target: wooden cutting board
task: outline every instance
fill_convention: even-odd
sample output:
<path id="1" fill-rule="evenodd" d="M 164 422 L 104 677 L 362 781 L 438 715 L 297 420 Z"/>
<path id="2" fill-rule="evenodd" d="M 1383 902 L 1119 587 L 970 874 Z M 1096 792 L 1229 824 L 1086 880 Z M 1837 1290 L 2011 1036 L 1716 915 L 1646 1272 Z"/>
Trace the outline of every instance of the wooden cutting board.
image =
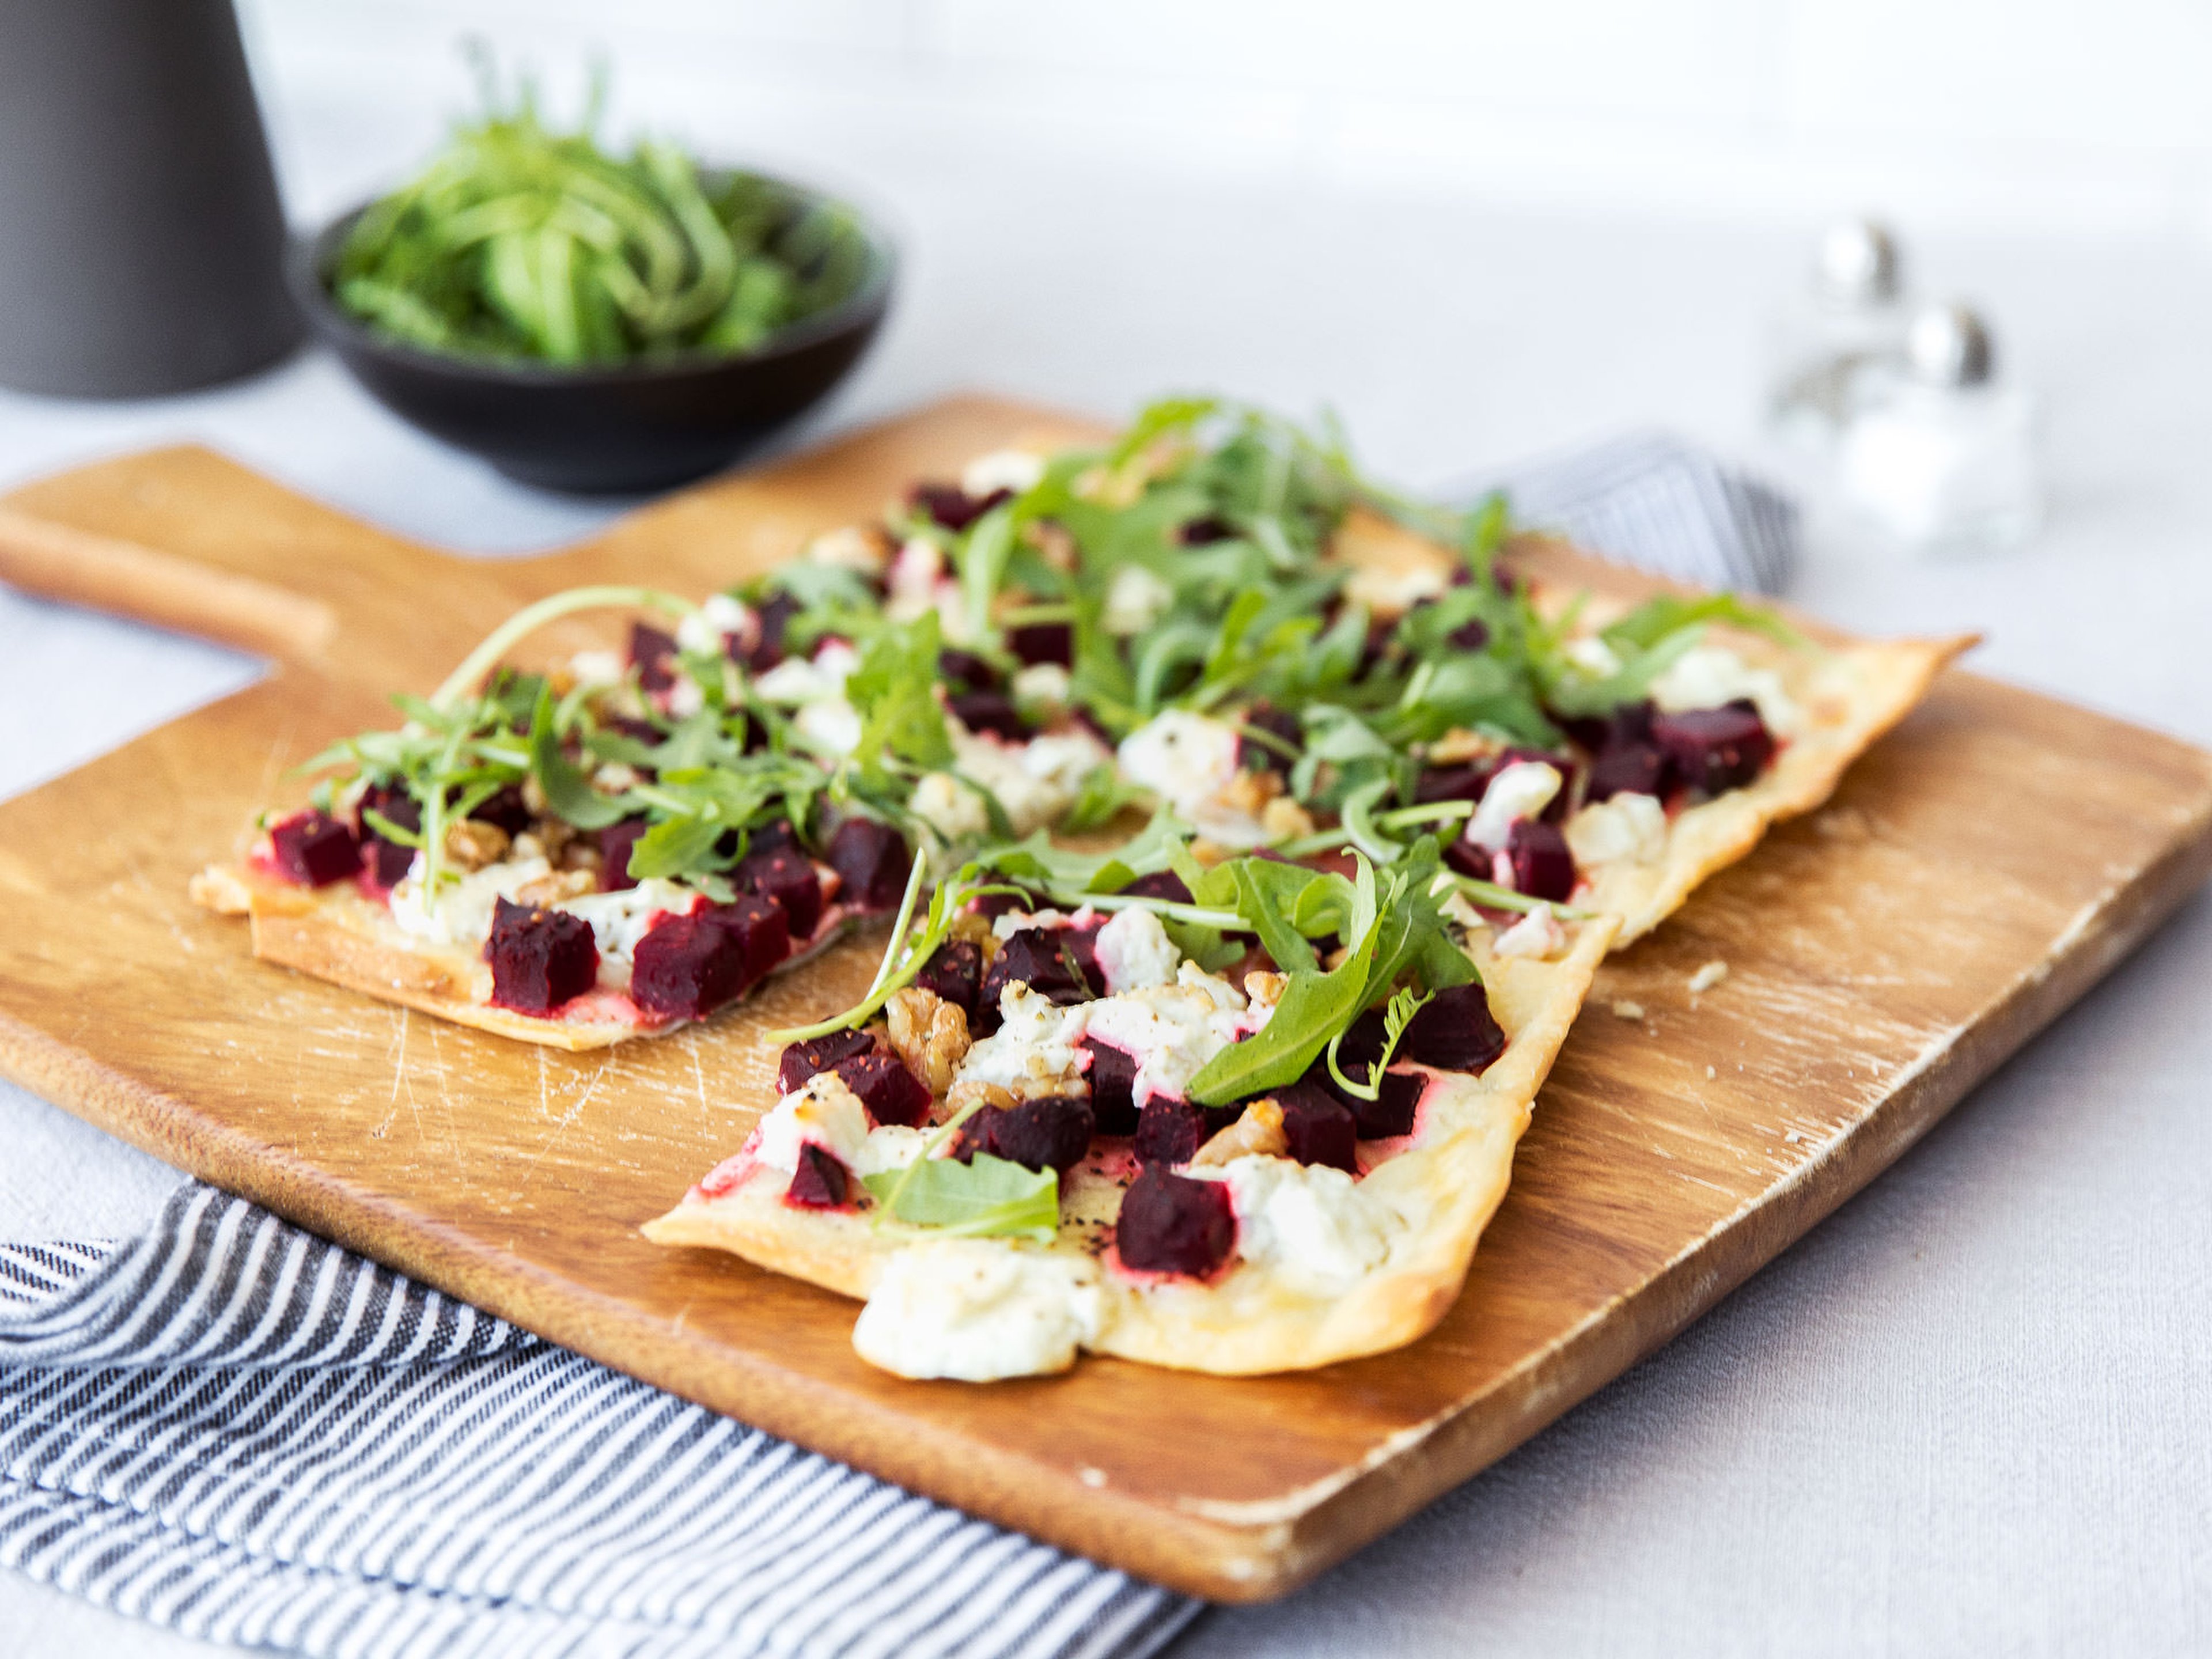
<path id="1" fill-rule="evenodd" d="M 584 1353 L 919 1491 L 1180 1589 L 1230 1601 L 1282 1595 L 1511 1448 L 1681 1329 L 1891 1162 L 1964 1093 L 2134 947 L 2212 869 L 2212 757 L 2164 737 L 1958 672 L 1856 769 L 1828 809 L 1781 830 L 1653 936 L 1607 966 L 1547 1087 L 1464 1295 L 1437 1332 L 1404 1352 L 1278 1379 L 1219 1380 L 1088 1358 L 1069 1376 L 977 1387 L 904 1382 L 863 1365 L 848 1343 L 856 1305 L 721 1256 L 656 1250 L 634 1231 L 743 1139 L 771 1072 L 758 1030 L 843 1004 L 880 945 L 861 941 L 703 1030 L 593 1056 L 554 1054 L 408 1015 L 249 958 L 245 928 L 187 903 L 187 876 L 234 849 L 252 812 L 302 792 L 286 770 L 334 736 L 386 720 L 390 690 L 427 691 L 481 634 L 523 600 L 581 581 L 644 580 L 697 594 L 790 555 L 811 532 L 870 514 L 896 489 L 1011 439 L 1082 430 L 1033 410 L 973 398 L 945 403 L 760 473 L 707 484 L 639 513 L 583 547 L 520 562 L 464 562 L 362 525 L 198 448 L 133 456 L 29 486 L 0 503 L 0 577 L 23 587 L 229 641 L 276 659 L 262 683 L 0 808 L 0 1066 L 20 1083 L 171 1162 Z M 1554 549 L 1536 554 L 1558 574 L 1634 593 L 1643 580 Z M 1728 976 L 1699 996 L 1687 981 L 1713 959 Z M 592 634 L 580 623 L 547 645 L 569 650 Z"/>

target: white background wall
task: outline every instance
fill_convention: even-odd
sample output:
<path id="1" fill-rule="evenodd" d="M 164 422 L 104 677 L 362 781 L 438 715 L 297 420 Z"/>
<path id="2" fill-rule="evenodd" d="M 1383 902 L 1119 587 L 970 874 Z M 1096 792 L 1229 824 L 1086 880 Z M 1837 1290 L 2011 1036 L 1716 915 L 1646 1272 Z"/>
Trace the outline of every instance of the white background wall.
<path id="1" fill-rule="evenodd" d="M 1120 0 L 1114 4 L 990 0 L 244 0 L 242 9 L 286 150 L 300 155 L 301 124 L 350 124 L 346 176 L 293 177 L 301 206 L 315 209 L 404 165 L 467 94 L 453 41 L 469 30 L 543 66 L 556 88 L 572 94 L 586 52 L 603 46 L 618 63 L 617 109 L 715 148 L 842 167 L 864 179 L 884 156 L 927 148 L 981 167 L 1012 149 L 1024 160 L 1366 191 L 1797 222 L 1872 203 L 1917 224 L 1991 230 L 2199 237 L 2212 225 L 2212 9 L 2199 0 Z"/>

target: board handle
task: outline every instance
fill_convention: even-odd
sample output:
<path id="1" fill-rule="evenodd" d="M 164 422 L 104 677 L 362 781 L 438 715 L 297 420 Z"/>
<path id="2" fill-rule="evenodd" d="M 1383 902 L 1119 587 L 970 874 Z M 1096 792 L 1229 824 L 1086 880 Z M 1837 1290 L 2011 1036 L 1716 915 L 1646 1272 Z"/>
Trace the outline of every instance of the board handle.
<path id="1" fill-rule="evenodd" d="M 267 583 L 120 538 L 100 535 L 0 506 L 0 580 L 29 594 L 85 606 L 210 639 L 264 656 L 298 662 L 319 654 L 336 630 L 337 617 L 328 604 Z"/>

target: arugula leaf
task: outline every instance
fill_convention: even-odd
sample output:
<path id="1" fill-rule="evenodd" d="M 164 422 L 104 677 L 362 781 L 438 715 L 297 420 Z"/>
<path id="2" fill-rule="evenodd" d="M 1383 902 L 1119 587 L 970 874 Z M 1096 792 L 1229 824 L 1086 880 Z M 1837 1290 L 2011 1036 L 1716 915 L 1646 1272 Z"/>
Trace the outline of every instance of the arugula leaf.
<path id="1" fill-rule="evenodd" d="M 1150 792 L 1122 782 L 1115 766 L 1103 763 L 1086 773 L 1074 800 L 1057 826 L 1064 833 L 1075 834 L 1102 827 L 1115 819 L 1125 809 L 1146 800 Z"/>
<path id="2" fill-rule="evenodd" d="M 1724 592 L 1692 598 L 1662 594 L 1646 601 L 1601 631 L 1601 637 L 1618 650 L 1626 647 L 1646 651 L 1663 638 L 1694 623 L 1718 622 L 1761 634 L 1785 646 L 1800 647 L 1808 643 L 1803 635 L 1768 607 L 1746 602 L 1732 592 Z"/>
<path id="3" fill-rule="evenodd" d="M 1353 1081 L 1341 1071 L 1338 1056 L 1344 1033 L 1330 1040 L 1326 1051 L 1326 1063 L 1330 1074 L 1342 1089 L 1364 1100 L 1374 1101 L 1379 1098 L 1381 1080 L 1413 1016 L 1432 998 L 1434 993 L 1420 994 L 1407 987 L 1393 994 L 1386 1011 L 1383 1042 L 1381 1051 L 1370 1067 L 1368 1079 L 1364 1084 Z"/>
<path id="4" fill-rule="evenodd" d="M 1269 1089 L 1286 1086 L 1301 1078 L 1331 1038 L 1343 1030 L 1364 1008 L 1380 924 L 1378 920 L 1369 926 L 1357 950 L 1337 969 L 1326 974 L 1306 969 L 1291 974 L 1269 1022 L 1255 1035 L 1219 1052 L 1191 1079 L 1187 1097 L 1202 1106 L 1223 1105 Z"/>
<path id="5" fill-rule="evenodd" d="M 531 768 L 552 812 L 580 830 L 592 830 L 606 828 L 630 815 L 631 808 L 623 799 L 596 792 L 580 769 L 563 756 L 556 727 L 550 688 L 540 681 L 532 720 L 530 739 Z"/>
<path id="6" fill-rule="evenodd" d="M 716 821 L 696 817 L 672 817 L 653 825 L 633 844 L 627 873 L 639 879 L 679 877 L 697 871 L 727 870 L 736 862 L 735 858 L 716 853 L 716 845 L 727 825 Z"/>
<path id="7" fill-rule="evenodd" d="M 1021 1237 L 1045 1244 L 1055 1237 L 1059 1226 L 1058 1173 L 1048 1166 L 1035 1172 L 1018 1164 L 978 1152 L 969 1164 L 951 1158 L 926 1158 L 907 1170 L 889 1170 L 862 1176 L 863 1183 L 894 1219 L 951 1237 Z"/>
<path id="8" fill-rule="evenodd" d="M 864 720 L 863 733 L 855 751 L 864 769 L 880 769 L 885 754 L 924 769 L 949 766 L 954 753 L 943 713 L 934 694 L 941 638 L 938 615 L 930 611 L 911 623 L 884 626 L 864 647 L 859 665 L 845 683 L 845 695 Z"/>

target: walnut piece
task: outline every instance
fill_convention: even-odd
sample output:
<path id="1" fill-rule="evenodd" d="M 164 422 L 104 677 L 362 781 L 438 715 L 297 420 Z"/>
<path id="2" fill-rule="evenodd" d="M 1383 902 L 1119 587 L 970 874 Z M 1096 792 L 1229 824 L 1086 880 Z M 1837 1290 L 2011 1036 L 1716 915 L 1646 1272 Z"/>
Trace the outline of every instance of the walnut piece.
<path id="1" fill-rule="evenodd" d="M 925 1082 L 933 1096 L 945 1097 L 951 1088 L 953 1078 L 971 1045 L 964 1011 L 927 989 L 909 986 L 894 993 L 885 1006 L 889 1042 L 904 1064 Z"/>
<path id="2" fill-rule="evenodd" d="M 957 1113 L 980 1097 L 985 1108 L 1006 1109 L 1019 1103 L 1016 1097 L 1008 1090 L 998 1085 L 975 1079 L 964 1079 L 954 1084 L 946 1097 L 945 1103 L 949 1113 Z"/>
<path id="3" fill-rule="evenodd" d="M 1313 833 L 1316 827 L 1314 819 L 1308 811 L 1287 797 L 1279 797 L 1267 802 L 1260 815 L 1261 824 L 1269 841 L 1279 841 Z"/>
<path id="4" fill-rule="evenodd" d="M 589 871 L 571 870 L 555 872 L 523 884 L 515 894 L 515 902 L 535 907 L 541 907 L 595 891 L 598 884 L 596 876 Z"/>
<path id="5" fill-rule="evenodd" d="M 470 872 L 503 860 L 512 844 L 507 832 L 495 825 L 475 819 L 457 819 L 448 823 L 445 838 L 445 856 L 451 864 Z"/>
<path id="6" fill-rule="evenodd" d="M 1237 1158 L 1251 1155 L 1285 1155 L 1289 1150 L 1282 1126 L 1282 1111 L 1277 1102 L 1270 1097 L 1249 1103 L 1237 1119 L 1209 1139 L 1191 1158 L 1189 1167 L 1213 1167 L 1225 1164 Z"/>

